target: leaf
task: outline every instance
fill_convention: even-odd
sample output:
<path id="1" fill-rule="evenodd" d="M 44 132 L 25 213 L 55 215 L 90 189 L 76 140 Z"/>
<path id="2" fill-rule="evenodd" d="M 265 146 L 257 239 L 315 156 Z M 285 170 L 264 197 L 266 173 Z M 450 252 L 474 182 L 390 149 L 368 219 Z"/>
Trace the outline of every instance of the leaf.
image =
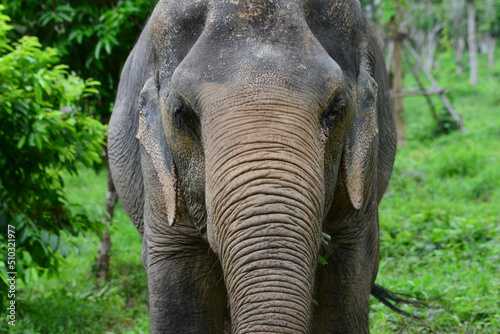
<path id="1" fill-rule="evenodd" d="M 108 54 L 109 55 L 110 55 L 112 50 L 111 49 L 111 44 L 109 43 L 110 42 L 106 40 L 104 44 L 105 45 L 105 49 Z"/>
<path id="2" fill-rule="evenodd" d="M 59 13 L 58 16 L 59 17 L 61 21 L 65 21 L 70 22 L 72 21 L 72 18 L 67 14 L 63 13 Z"/>
<path id="3" fill-rule="evenodd" d="M 100 40 L 96 45 L 94 55 L 96 60 L 98 60 L 99 59 L 100 51 L 102 47 L 102 40 Z"/>
<path id="4" fill-rule="evenodd" d="M 119 41 L 117 39 L 114 35 L 109 35 L 108 38 L 114 45 L 120 45 Z"/>
<path id="5" fill-rule="evenodd" d="M 70 253 L 69 252 L 69 248 L 67 244 L 67 243 L 64 242 L 60 244 L 59 251 L 62 257 L 64 258 L 68 257 Z"/>
<path id="6" fill-rule="evenodd" d="M 35 135 L 34 137 L 36 145 L 39 149 L 40 149 L 44 148 L 42 146 L 42 141 L 39 135 Z"/>
<path id="7" fill-rule="evenodd" d="M 331 236 L 324 232 L 322 232 L 322 238 L 323 242 L 327 245 L 329 244 L 330 241 L 331 243 Z"/>
<path id="8" fill-rule="evenodd" d="M 43 14 L 40 18 L 41 22 L 40 20 L 42 26 L 47 26 L 49 22 L 53 20 L 54 17 L 53 12 L 47 11 L 47 12 Z"/>
<path id="9" fill-rule="evenodd" d="M 75 40 L 79 43 L 77 44 L 82 44 L 83 36 L 83 32 L 80 30 L 73 30 L 69 35 L 68 40 L 71 41 L 77 39 Z"/>
<path id="10" fill-rule="evenodd" d="M 42 87 L 41 89 L 40 85 L 37 84 L 34 86 L 35 92 L 36 101 L 39 103 L 42 103 L 43 101 L 43 96 Z"/>
<path id="11" fill-rule="evenodd" d="M 48 231 L 46 230 L 42 230 L 40 234 L 42 244 L 45 246 L 49 245 L 50 239 L 50 235 Z"/>
<path id="12" fill-rule="evenodd" d="M 51 234 L 50 237 L 49 244 L 51 248 L 52 252 L 56 252 L 59 246 L 59 237 L 57 235 L 53 234 Z"/>
<path id="13" fill-rule="evenodd" d="M 23 135 L 25 136 L 21 136 L 17 145 L 18 150 L 19 149 L 22 149 L 26 142 L 27 136 Z"/>
<path id="14" fill-rule="evenodd" d="M 33 260 L 31 254 L 27 251 L 22 251 L 22 256 L 25 261 L 26 265 L 30 265 Z"/>
<path id="15" fill-rule="evenodd" d="M 34 147 L 35 145 L 35 135 L 34 133 L 30 133 L 28 137 L 28 143 L 30 147 Z"/>
<path id="16" fill-rule="evenodd" d="M 318 262 L 320 265 L 324 265 L 323 266 L 328 264 L 326 260 L 320 255 L 318 253 Z"/>
<path id="17" fill-rule="evenodd" d="M 22 229 L 19 236 L 17 236 L 17 241 L 18 239 L 19 243 L 23 243 L 28 237 L 29 233 L 28 234 L 30 228 L 26 227 Z"/>
<path id="18" fill-rule="evenodd" d="M 86 86 L 99 86 L 102 84 L 99 81 L 91 79 L 92 78 L 90 78 L 85 81 Z"/>

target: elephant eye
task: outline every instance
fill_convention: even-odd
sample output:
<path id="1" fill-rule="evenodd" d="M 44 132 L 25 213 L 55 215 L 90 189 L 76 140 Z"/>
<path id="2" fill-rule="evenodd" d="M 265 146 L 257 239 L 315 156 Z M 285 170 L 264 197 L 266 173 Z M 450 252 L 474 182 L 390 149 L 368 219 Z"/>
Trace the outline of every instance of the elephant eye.
<path id="1" fill-rule="evenodd" d="M 185 103 L 180 102 L 175 108 L 173 114 L 173 119 L 176 127 L 182 130 L 192 136 L 196 140 L 200 141 L 201 135 L 201 124 L 199 119 L 195 112 L 189 107 Z"/>
<path id="2" fill-rule="evenodd" d="M 339 96 L 334 98 L 323 112 L 321 116 L 321 120 L 322 124 L 326 129 L 330 129 L 335 121 L 343 112 L 346 108 L 346 103 L 343 97 Z"/>

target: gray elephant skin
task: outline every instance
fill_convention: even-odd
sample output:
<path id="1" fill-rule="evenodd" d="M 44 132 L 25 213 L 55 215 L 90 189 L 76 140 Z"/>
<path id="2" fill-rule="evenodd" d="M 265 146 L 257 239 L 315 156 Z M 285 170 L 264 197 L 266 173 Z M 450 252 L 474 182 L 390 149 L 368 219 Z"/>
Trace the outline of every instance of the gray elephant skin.
<path id="1" fill-rule="evenodd" d="M 123 206 L 143 237 L 142 259 L 147 272 L 152 333 L 369 333 L 369 299 L 379 266 L 378 207 L 391 175 L 396 151 L 396 136 L 383 57 L 375 33 L 357 0 L 167 0 L 159 2 L 124 67 L 109 128 L 109 157 L 111 173 Z M 328 245 L 322 241 L 322 232 L 332 236 Z M 318 254 L 327 261 L 328 265 L 318 265 Z"/>

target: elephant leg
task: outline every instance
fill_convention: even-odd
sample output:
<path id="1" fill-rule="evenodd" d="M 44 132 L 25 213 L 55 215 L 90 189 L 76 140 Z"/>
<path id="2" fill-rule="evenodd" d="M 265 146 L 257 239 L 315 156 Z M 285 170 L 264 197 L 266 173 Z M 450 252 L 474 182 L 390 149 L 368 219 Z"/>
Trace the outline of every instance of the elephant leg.
<path id="1" fill-rule="evenodd" d="M 226 292 L 223 279 L 222 268 L 218 259 L 193 223 L 187 209 L 183 194 L 179 193 L 174 225 L 169 224 L 162 184 L 150 157 L 142 151 L 142 170 L 144 174 L 145 195 L 144 218 L 143 262 L 147 272 L 152 333 L 171 334 L 186 333 L 223 333 L 227 312 Z"/>
<path id="2" fill-rule="evenodd" d="M 159 238 L 155 236 L 147 240 L 144 244 L 146 254 L 146 262 L 148 277 L 148 283 L 152 333 L 223 333 L 227 313 L 226 294 L 220 265 L 217 258 L 209 249 L 202 239 L 195 241 L 192 237 L 180 234 L 173 233 L 170 238 Z"/>
<path id="3" fill-rule="evenodd" d="M 378 236 L 378 215 L 375 207 L 371 214 L 361 214 L 357 220 L 346 223 L 327 221 L 326 226 L 336 226 L 340 227 L 331 232 L 331 242 L 321 252 L 328 263 L 323 266 L 319 265 L 316 276 L 315 297 L 318 303 L 314 308 L 313 333 L 357 333 L 369 333 L 369 304 L 370 292 L 378 270 L 379 259 Z"/>

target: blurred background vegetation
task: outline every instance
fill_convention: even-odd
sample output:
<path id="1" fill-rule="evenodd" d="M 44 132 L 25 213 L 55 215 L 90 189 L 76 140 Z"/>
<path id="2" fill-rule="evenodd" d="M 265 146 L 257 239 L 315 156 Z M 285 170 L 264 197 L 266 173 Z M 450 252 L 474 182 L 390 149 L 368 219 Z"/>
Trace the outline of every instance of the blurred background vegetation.
<path id="1" fill-rule="evenodd" d="M 6 254 L 7 223 L 16 225 L 17 263 L 17 327 L 0 326 L 0 333 L 145 333 L 149 330 L 146 276 L 140 259 L 141 243 L 139 235 L 119 204 L 112 224 L 101 224 L 106 196 L 105 134 L 122 66 L 157 1 L 61 1 L 3 0 L 0 16 L 0 253 Z M 458 132 L 452 120 L 440 124 L 429 110 L 428 101 L 422 96 L 403 99 L 406 129 L 406 145 L 399 148 L 391 184 L 380 208 L 381 264 L 377 282 L 392 290 L 416 295 L 422 298 L 442 297 L 432 302 L 437 307 L 429 310 L 404 308 L 420 316 L 438 333 L 498 333 L 500 329 L 500 69 L 498 40 L 500 36 L 500 0 L 390 1 L 361 1 L 379 30 L 391 64 L 390 50 L 396 34 L 402 34 L 418 52 L 424 69 L 432 73 L 460 116 L 467 132 Z M 371 330 L 375 333 L 418 333 L 427 331 L 415 323 L 399 316 L 374 300 L 371 306 Z M 109 280 L 97 285 L 95 259 L 102 228 L 108 230 L 113 239 Z M 0 298 L 6 306 L 6 267 L 3 258 L 0 264 Z M 403 62 L 405 89 L 419 86 L 407 63 Z M 443 119 L 448 113 L 438 95 L 429 97 Z M 423 84 L 428 87 L 433 85 L 422 75 Z"/>

